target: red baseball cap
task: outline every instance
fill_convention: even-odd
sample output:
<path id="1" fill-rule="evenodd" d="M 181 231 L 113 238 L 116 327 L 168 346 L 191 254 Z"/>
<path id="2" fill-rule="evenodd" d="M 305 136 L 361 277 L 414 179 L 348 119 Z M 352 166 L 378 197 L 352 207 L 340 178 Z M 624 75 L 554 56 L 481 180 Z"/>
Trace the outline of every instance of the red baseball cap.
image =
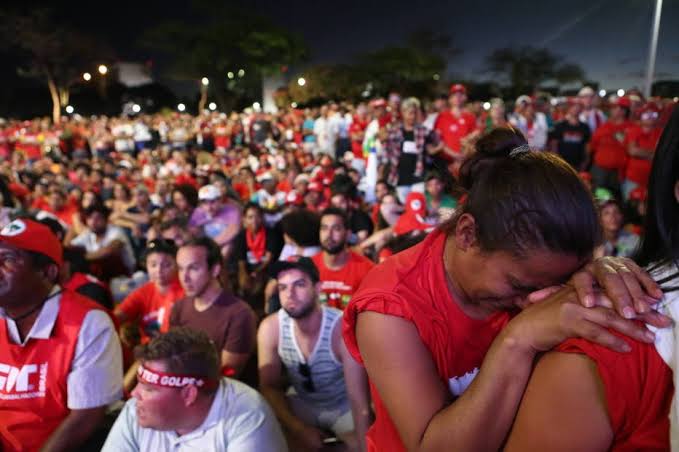
<path id="1" fill-rule="evenodd" d="M 382 107 L 386 107 L 387 103 L 385 99 L 381 98 L 376 98 L 378 99 L 374 99 L 370 102 L 370 106 L 374 108 Z"/>
<path id="2" fill-rule="evenodd" d="M 28 219 L 20 218 L 13 221 L 0 230 L 0 243 L 5 243 L 22 250 L 38 253 L 48 257 L 61 267 L 63 263 L 63 250 L 61 242 L 48 226 L 36 221 Z"/>
<path id="3" fill-rule="evenodd" d="M 424 216 L 426 213 L 426 198 L 422 193 L 412 192 L 406 198 L 404 213 L 399 218 L 393 228 L 394 235 L 400 235 L 407 234 L 414 231 L 427 231 L 433 229 L 432 225 L 424 221 Z"/>
<path id="4" fill-rule="evenodd" d="M 465 86 L 461 84 L 452 84 L 449 90 L 449 94 L 459 93 L 466 94 L 467 94 L 467 90 Z"/>
<path id="5" fill-rule="evenodd" d="M 308 186 L 308 190 L 314 192 L 322 192 L 323 190 L 322 186 L 316 181 L 311 181 Z"/>
<path id="6" fill-rule="evenodd" d="M 638 187 L 636 188 L 630 192 L 629 197 L 630 200 L 639 201 L 645 201 L 647 198 L 647 190 L 642 187 Z"/>

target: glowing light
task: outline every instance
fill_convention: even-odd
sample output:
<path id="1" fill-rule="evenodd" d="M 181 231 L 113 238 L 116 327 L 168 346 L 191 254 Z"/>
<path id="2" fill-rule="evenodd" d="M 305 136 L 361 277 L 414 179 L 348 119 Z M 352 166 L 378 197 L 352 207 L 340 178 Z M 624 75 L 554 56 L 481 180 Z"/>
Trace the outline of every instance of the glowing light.
<path id="1" fill-rule="evenodd" d="M 209 110 L 214 111 L 216 110 L 217 106 L 215 102 L 210 102 L 208 106 Z"/>
<path id="2" fill-rule="evenodd" d="M 208 86 L 209 84 L 209 79 L 207 77 L 203 77 L 201 80 L 202 85 L 204 86 Z"/>
<path id="3" fill-rule="evenodd" d="M 306 84 L 306 80 L 302 77 L 298 78 L 297 82 L 299 86 L 304 86 Z"/>
<path id="4" fill-rule="evenodd" d="M 617 96 L 619 97 L 623 97 L 625 94 L 625 90 L 623 89 L 618 89 L 617 92 Z"/>
<path id="5" fill-rule="evenodd" d="M 182 112 L 185 111 L 186 107 L 183 103 L 179 103 L 177 107 L 178 111 Z"/>
<path id="6" fill-rule="evenodd" d="M 298 104 L 296 102 L 292 102 L 291 105 L 292 108 L 297 108 Z"/>
<path id="7" fill-rule="evenodd" d="M 108 70 L 107 66 L 102 64 L 98 66 L 98 72 L 102 75 L 106 75 L 108 71 Z"/>
<path id="8" fill-rule="evenodd" d="M 234 77 L 234 73 L 230 71 L 227 73 L 227 77 L 230 79 L 233 79 Z"/>
<path id="9" fill-rule="evenodd" d="M 65 108 L 66 113 L 71 114 L 74 112 L 74 107 L 70 105 L 67 105 Z"/>
<path id="10" fill-rule="evenodd" d="M 252 106 L 255 111 L 259 111 L 261 108 L 261 106 L 259 102 L 254 102 L 252 105 Z"/>
<path id="11" fill-rule="evenodd" d="M 92 76 L 89 72 L 85 72 L 83 75 L 83 79 L 86 81 L 90 81 L 92 77 Z"/>
<path id="12" fill-rule="evenodd" d="M 483 105 L 484 110 L 490 110 L 491 106 L 490 102 L 484 102 Z"/>
<path id="13" fill-rule="evenodd" d="M 599 92 L 599 96 L 601 97 L 605 97 L 607 93 L 608 92 L 604 89 L 601 89 Z"/>
<path id="14" fill-rule="evenodd" d="M 440 79 L 440 75 L 438 74 L 433 74 L 433 79 L 437 81 Z"/>
<path id="15" fill-rule="evenodd" d="M 139 113 L 141 110 L 141 106 L 138 104 L 134 104 L 132 107 L 132 111 L 135 113 Z"/>
<path id="16" fill-rule="evenodd" d="M 244 69 L 240 69 L 238 72 L 238 76 L 240 77 L 244 77 L 245 73 L 245 70 Z"/>

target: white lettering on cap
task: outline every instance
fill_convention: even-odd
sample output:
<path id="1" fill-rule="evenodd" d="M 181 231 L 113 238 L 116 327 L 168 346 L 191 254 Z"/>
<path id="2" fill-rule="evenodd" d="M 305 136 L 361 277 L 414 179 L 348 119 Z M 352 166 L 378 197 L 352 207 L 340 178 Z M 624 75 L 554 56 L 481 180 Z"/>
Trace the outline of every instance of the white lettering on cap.
<path id="1" fill-rule="evenodd" d="M 9 237 L 18 235 L 22 233 L 26 230 L 26 224 L 21 220 L 18 219 L 13 221 L 8 224 L 0 231 L 0 235 Z"/>

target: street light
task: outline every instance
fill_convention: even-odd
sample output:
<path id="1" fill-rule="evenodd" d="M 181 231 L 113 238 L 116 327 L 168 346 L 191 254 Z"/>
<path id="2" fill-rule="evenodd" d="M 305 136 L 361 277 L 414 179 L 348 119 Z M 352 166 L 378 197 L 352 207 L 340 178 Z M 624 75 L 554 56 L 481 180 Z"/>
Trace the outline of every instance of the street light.
<path id="1" fill-rule="evenodd" d="M 625 90 L 623 89 L 618 89 L 617 92 L 617 96 L 619 97 L 623 97 L 625 94 Z"/>
<path id="2" fill-rule="evenodd" d="M 605 89 L 601 89 L 599 92 L 599 96 L 601 97 L 605 97 L 607 93 Z"/>
<path id="3" fill-rule="evenodd" d="M 217 106 L 215 102 L 211 102 L 208 106 L 209 110 L 214 111 L 216 110 Z"/>
<path id="4" fill-rule="evenodd" d="M 209 79 L 207 77 L 203 77 L 201 80 L 202 85 L 204 86 L 208 86 L 209 84 Z"/>
<path id="5" fill-rule="evenodd" d="M 141 106 L 138 104 L 134 104 L 132 107 L 132 111 L 135 113 L 139 113 L 141 110 Z"/>
<path id="6" fill-rule="evenodd" d="M 239 69 L 238 74 L 239 77 L 244 77 L 245 73 L 245 70 L 243 69 Z"/>
<path id="7" fill-rule="evenodd" d="M 83 75 L 83 79 L 86 81 L 90 81 L 92 77 L 92 76 L 89 72 L 85 72 Z"/>
<path id="8" fill-rule="evenodd" d="M 292 102 L 291 105 L 292 108 L 297 108 L 298 104 L 296 102 Z"/>
<path id="9" fill-rule="evenodd" d="M 177 107 L 178 111 L 182 112 L 185 111 L 186 108 L 184 104 L 183 103 L 179 103 Z"/>
<path id="10" fill-rule="evenodd" d="M 654 19 L 651 32 L 651 40 L 649 46 L 649 55 L 644 90 L 644 94 L 647 98 L 651 96 L 652 86 L 654 76 L 656 59 L 658 38 L 662 8 L 662 0 L 655 0 Z"/>
<path id="11" fill-rule="evenodd" d="M 227 77 L 230 79 L 233 79 L 234 77 L 234 73 L 230 71 L 227 73 Z"/>
<path id="12" fill-rule="evenodd" d="M 67 105 L 65 108 L 66 113 L 71 114 L 74 112 L 74 107 L 70 105 Z"/>
<path id="13" fill-rule="evenodd" d="M 436 73 L 434 74 L 433 75 L 433 80 L 438 81 L 440 79 L 440 75 Z"/>
<path id="14" fill-rule="evenodd" d="M 491 103 L 489 102 L 484 102 L 483 105 L 484 110 L 490 110 L 491 106 Z"/>
<path id="15" fill-rule="evenodd" d="M 258 102 L 254 102 L 252 106 L 255 111 L 260 111 L 261 107 L 260 103 Z"/>
<path id="16" fill-rule="evenodd" d="M 297 82 L 299 86 L 304 86 L 306 84 L 306 80 L 302 77 L 298 78 Z"/>
<path id="17" fill-rule="evenodd" d="M 106 65 L 101 64 L 101 65 L 98 66 L 98 72 L 102 75 L 106 75 L 108 71 L 108 69 Z"/>

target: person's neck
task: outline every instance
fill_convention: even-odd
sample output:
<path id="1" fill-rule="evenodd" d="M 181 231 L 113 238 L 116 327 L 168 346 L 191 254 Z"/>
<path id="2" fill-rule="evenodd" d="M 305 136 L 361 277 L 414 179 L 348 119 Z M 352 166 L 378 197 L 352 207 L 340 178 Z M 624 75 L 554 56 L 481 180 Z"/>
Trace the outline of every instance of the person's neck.
<path id="1" fill-rule="evenodd" d="M 7 300 L 10 306 L 4 308 L 6 315 L 13 319 L 20 319 L 15 322 L 22 340 L 31 329 L 41 311 L 40 306 L 44 303 L 51 293 L 53 286 L 42 286 L 36 291 L 31 291 L 31 293 L 19 300 Z M 30 312 L 30 314 L 23 318 L 21 317 Z"/>
<path id="2" fill-rule="evenodd" d="M 219 283 L 216 279 L 212 279 L 208 284 L 208 285 L 203 292 L 194 298 L 194 307 L 200 312 L 205 310 L 212 306 L 222 292 L 222 288 Z"/>
<path id="3" fill-rule="evenodd" d="M 603 233 L 604 238 L 606 242 L 615 243 L 617 240 L 620 231 L 618 230 L 604 230 Z"/>
<path id="4" fill-rule="evenodd" d="M 314 310 L 307 315 L 303 318 L 299 319 L 294 319 L 297 330 L 305 336 L 313 336 L 320 328 L 322 320 L 322 311 L 320 305 L 316 303 Z"/>
<path id="5" fill-rule="evenodd" d="M 198 429 L 205 421 L 209 413 L 215 398 L 215 394 L 211 394 L 213 395 L 202 397 L 200 395 L 192 407 L 185 408 L 185 412 L 182 418 L 183 420 L 183 425 L 175 430 L 176 434 L 180 436 L 186 435 Z"/>
<path id="6" fill-rule="evenodd" d="M 458 270 L 463 266 L 455 265 L 456 257 L 460 251 L 456 248 L 454 236 L 448 236 L 446 240 L 442 257 L 444 266 L 444 271 L 449 293 L 452 299 L 465 314 L 471 318 L 476 319 L 483 319 L 489 316 L 493 311 L 473 302 L 458 282 Z"/>
<path id="7" fill-rule="evenodd" d="M 324 263 L 329 269 L 334 270 L 339 270 L 345 266 L 348 260 L 349 256 L 349 251 L 345 248 L 337 254 L 332 254 L 326 251 L 323 251 L 323 259 Z"/>
<path id="8" fill-rule="evenodd" d="M 412 131 L 414 129 L 415 125 L 415 123 L 413 122 L 404 122 L 403 125 L 404 130 L 408 131 Z"/>
<path id="9" fill-rule="evenodd" d="M 450 109 L 450 111 L 453 115 L 458 116 L 459 116 L 462 111 L 462 107 L 460 106 L 452 106 Z"/>

